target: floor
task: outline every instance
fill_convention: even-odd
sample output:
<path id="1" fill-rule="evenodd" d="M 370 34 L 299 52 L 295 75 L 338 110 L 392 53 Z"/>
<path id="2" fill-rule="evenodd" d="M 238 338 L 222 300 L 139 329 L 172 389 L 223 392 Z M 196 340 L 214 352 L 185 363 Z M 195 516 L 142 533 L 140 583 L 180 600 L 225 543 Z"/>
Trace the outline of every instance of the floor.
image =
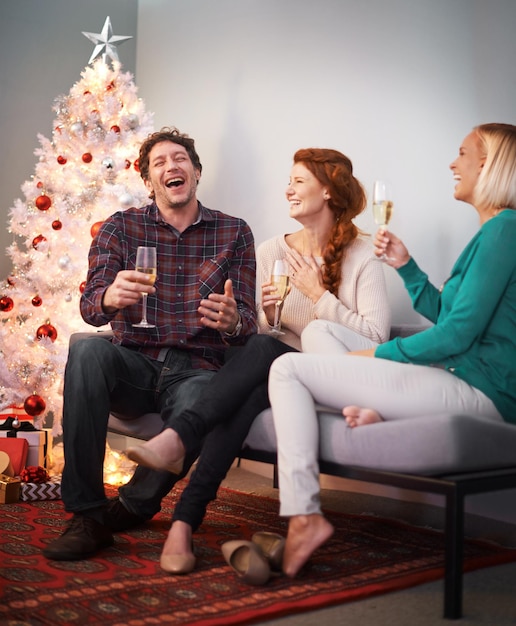
<path id="1" fill-rule="evenodd" d="M 270 626 L 341 626 L 345 624 L 351 626 L 432 626 L 452 622 L 443 618 L 443 580 L 402 591 L 340 605 L 326 609 L 301 614 L 261 623 Z M 516 563 L 469 572 L 464 576 L 463 599 L 463 619 L 454 622 L 463 626 L 516 626 Z M 443 513 L 441 507 L 409 503 L 401 503 L 390 498 L 324 489 L 322 493 L 323 505 L 334 510 L 353 513 L 373 512 L 379 516 L 392 517 L 441 529 Z M 236 466 L 228 474 L 224 486 L 277 498 L 277 490 L 273 489 L 270 479 Z M 496 535 L 498 522 L 484 518 L 476 518 L 472 516 L 467 519 L 466 527 L 475 529 L 474 535 Z M 508 528 L 503 528 L 506 537 Z"/>

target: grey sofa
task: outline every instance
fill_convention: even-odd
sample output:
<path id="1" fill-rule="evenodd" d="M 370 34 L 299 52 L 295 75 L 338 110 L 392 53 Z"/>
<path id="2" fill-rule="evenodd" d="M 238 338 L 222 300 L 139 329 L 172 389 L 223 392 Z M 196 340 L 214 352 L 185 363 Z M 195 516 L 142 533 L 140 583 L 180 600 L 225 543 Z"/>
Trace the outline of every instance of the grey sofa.
<path id="1" fill-rule="evenodd" d="M 445 574 L 444 617 L 454 619 L 462 615 L 462 570 L 464 531 L 464 500 L 467 495 L 516 488 L 516 426 L 465 415 L 438 415 L 371 425 L 366 428 L 349 429 L 338 412 L 320 407 L 318 412 L 320 423 L 320 471 L 325 474 L 445 496 Z M 276 465 L 276 438 L 270 408 L 257 416 L 245 441 L 241 453 L 242 458 Z M 162 423 L 159 414 L 147 414 L 137 419 L 127 420 L 123 416 L 110 415 L 109 431 L 146 440 L 161 430 Z M 420 328 L 412 326 L 394 327 L 391 336 L 411 334 Z M 100 333 L 75 333 L 70 342 L 93 335 Z M 109 338 L 110 332 L 100 334 Z"/>

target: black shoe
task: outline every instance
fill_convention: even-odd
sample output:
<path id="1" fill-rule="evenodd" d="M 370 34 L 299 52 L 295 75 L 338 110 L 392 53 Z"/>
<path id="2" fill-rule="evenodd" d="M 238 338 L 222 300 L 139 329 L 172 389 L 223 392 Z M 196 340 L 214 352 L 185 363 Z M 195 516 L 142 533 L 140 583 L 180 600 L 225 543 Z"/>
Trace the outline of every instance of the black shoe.
<path id="1" fill-rule="evenodd" d="M 100 550 L 112 546 L 114 542 L 110 529 L 92 518 L 82 515 L 74 515 L 70 521 L 68 527 L 59 538 L 50 543 L 47 547 L 43 549 L 43 555 L 49 559 L 61 561 L 70 561 L 86 559 L 96 554 Z"/>
<path id="2" fill-rule="evenodd" d="M 104 520 L 105 526 L 113 532 L 122 532 L 134 528 L 143 524 L 147 521 L 146 519 L 129 511 L 123 504 L 118 497 L 116 497 L 109 500 L 104 513 Z"/>

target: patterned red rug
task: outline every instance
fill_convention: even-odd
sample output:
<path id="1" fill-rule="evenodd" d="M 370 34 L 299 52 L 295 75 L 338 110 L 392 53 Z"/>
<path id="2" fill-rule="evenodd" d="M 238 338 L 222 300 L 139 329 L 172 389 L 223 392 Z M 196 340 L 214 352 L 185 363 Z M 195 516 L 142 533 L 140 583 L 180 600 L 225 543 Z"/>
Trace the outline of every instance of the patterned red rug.
<path id="1" fill-rule="evenodd" d="M 161 514 L 141 529 L 116 535 L 116 544 L 94 559 L 76 562 L 51 562 L 41 556 L 41 548 L 61 532 L 66 520 L 61 501 L 45 501 L 0 505 L 0 623 L 65 626 L 92 624 L 135 626 L 147 624 L 169 624 L 195 626 L 222 626 L 251 623 L 341 603 L 412 586 L 441 578 L 443 574 L 443 537 L 441 533 L 379 518 L 326 512 L 337 530 L 331 541 L 316 553 L 299 577 L 293 580 L 282 577 L 274 578 L 264 587 L 252 587 L 240 582 L 221 556 L 220 545 L 231 538 L 249 538 L 257 530 L 271 530 L 285 534 L 286 523 L 277 516 L 278 504 L 276 500 L 221 488 L 219 499 L 210 506 L 205 522 L 195 537 L 195 549 L 198 559 L 196 570 L 188 576 L 172 576 L 161 572 L 158 562 L 177 492 L 167 497 Z M 477 541 L 468 541 L 465 547 L 465 569 L 470 570 L 516 560 L 516 551 Z"/>

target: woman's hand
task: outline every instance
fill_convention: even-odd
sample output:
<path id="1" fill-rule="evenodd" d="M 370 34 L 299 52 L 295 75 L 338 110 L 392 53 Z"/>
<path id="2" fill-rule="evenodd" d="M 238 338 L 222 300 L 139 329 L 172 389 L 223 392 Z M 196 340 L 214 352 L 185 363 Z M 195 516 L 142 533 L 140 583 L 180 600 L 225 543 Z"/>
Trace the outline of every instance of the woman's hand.
<path id="1" fill-rule="evenodd" d="M 409 261 L 410 255 L 407 249 L 401 240 L 389 231 L 382 228 L 377 231 L 373 243 L 375 248 L 374 253 L 377 257 L 381 257 L 385 255 L 382 259 L 386 264 L 396 269 L 401 267 Z"/>
<path id="2" fill-rule="evenodd" d="M 269 326 L 274 326 L 275 310 L 276 303 L 280 301 L 276 287 L 270 282 L 262 283 L 261 305 L 266 317 Z M 280 304 L 281 308 L 284 304 Z"/>
<path id="3" fill-rule="evenodd" d="M 323 285 L 323 279 L 321 270 L 312 256 L 307 260 L 300 254 L 295 249 L 291 248 L 287 253 L 287 258 L 291 269 L 290 276 L 290 282 L 302 293 L 316 303 L 321 297 L 325 293 L 326 289 Z"/>

